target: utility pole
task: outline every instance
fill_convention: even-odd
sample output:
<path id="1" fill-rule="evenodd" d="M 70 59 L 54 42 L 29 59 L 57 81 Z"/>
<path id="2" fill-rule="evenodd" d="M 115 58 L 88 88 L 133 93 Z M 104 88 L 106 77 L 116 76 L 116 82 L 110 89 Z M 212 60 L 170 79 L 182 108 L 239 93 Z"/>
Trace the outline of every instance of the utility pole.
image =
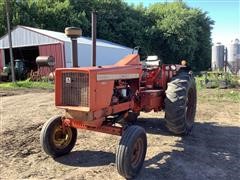
<path id="1" fill-rule="evenodd" d="M 9 52 L 10 56 L 11 68 L 12 82 L 15 82 L 16 81 L 15 76 L 14 60 L 13 59 L 12 43 L 11 30 L 10 25 L 9 10 L 9 0 L 5 0 L 6 11 L 7 21 L 8 34 L 9 40 Z"/>

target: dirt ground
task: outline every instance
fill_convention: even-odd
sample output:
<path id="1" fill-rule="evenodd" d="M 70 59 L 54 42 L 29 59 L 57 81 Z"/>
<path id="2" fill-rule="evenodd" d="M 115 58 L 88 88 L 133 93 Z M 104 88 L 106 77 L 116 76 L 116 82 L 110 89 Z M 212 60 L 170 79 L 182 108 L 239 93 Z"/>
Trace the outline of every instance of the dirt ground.
<path id="1" fill-rule="evenodd" d="M 39 141 L 40 132 L 44 122 L 52 116 L 63 113 L 54 107 L 54 92 L 36 90 L 24 91 L 0 91 L 0 112 L 1 116 L 0 127 L 0 153 L 1 157 L 0 162 L 0 179 L 109 179 L 124 179 L 117 172 L 115 166 L 115 151 L 120 138 L 106 134 L 79 130 L 77 143 L 73 150 L 70 154 L 54 159 L 42 152 Z M 183 138 L 175 136 L 168 132 L 164 125 L 163 117 L 163 113 L 157 113 L 141 114 L 138 124 L 144 127 L 147 131 L 148 145 L 147 153 L 144 164 L 140 174 L 136 179 L 149 179 L 147 180 L 162 179 L 170 180 L 179 179 L 199 180 L 214 179 L 239 179 L 240 175 L 240 106 L 238 103 L 224 102 L 209 102 L 200 100 L 197 109 L 196 123 L 191 135 Z"/>

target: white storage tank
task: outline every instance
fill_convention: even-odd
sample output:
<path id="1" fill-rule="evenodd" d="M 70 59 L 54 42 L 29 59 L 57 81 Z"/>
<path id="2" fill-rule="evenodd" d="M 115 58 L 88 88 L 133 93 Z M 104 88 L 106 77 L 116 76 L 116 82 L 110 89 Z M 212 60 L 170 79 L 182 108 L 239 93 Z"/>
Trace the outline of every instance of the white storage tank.
<path id="1" fill-rule="evenodd" d="M 239 73 L 240 67 L 240 43 L 238 39 L 233 40 L 229 46 L 228 51 L 228 67 L 232 73 L 236 74 Z"/>
<path id="2" fill-rule="evenodd" d="M 223 70 L 224 66 L 224 45 L 220 44 L 222 43 L 217 43 L 216 45 L 212 46 L 212 70 Z"/>

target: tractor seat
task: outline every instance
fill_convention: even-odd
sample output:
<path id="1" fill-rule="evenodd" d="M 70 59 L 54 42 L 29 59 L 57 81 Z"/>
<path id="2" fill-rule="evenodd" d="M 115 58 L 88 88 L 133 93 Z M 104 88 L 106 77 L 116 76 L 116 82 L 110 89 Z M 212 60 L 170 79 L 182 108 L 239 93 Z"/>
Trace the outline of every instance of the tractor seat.
<path id="1" fill-rule="evenodd" d="M 161 60 L 157 57 L 159 56 L 153 55 L 155 56 L 148 56 L 146 60 L 144 61 L 143 61 L 142 65 L 145 66 L 149 67 L 150 65 L 150 67 L 153 66 L 159 66 L 161 64 Z"/>

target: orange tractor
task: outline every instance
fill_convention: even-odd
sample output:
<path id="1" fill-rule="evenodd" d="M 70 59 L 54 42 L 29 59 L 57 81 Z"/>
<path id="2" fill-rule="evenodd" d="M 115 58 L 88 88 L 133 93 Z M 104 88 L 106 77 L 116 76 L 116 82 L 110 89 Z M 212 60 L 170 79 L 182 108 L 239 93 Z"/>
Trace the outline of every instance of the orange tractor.
<path id="1" fill-rule="evenodd" d="M 53 117 L 45 123 L 42 129 L 40 139 L 43 150 L 49 155 L 53 157 L 61 156 L 70 152 L 74 146 L 77 138 L 77 129 L 84 129 L 122 136 L 116 152 L 116 166 L 119 174 L 128 179 L 136 176 L 140 170 L 143 164 L 147 147 L 147 140 L 145 130 L 141 127 L 134 124 L 140 112 L 160 111 L 164 109 L 166 124 L 170 131 L 176 134 L 188 134 L 193 125 L 196 109 L 196 88 L 194 78 L 187 67 L 184 65 L 170 65 L 162 64 L 156 58 L 152 57 L 141 63 L 138 54 L 132 54 L 124 58 L 114 65 L 82 68 L 60 68 L 55 70 L 55 103 L 57 108 L 65 109 L 65 115 Z"/>

